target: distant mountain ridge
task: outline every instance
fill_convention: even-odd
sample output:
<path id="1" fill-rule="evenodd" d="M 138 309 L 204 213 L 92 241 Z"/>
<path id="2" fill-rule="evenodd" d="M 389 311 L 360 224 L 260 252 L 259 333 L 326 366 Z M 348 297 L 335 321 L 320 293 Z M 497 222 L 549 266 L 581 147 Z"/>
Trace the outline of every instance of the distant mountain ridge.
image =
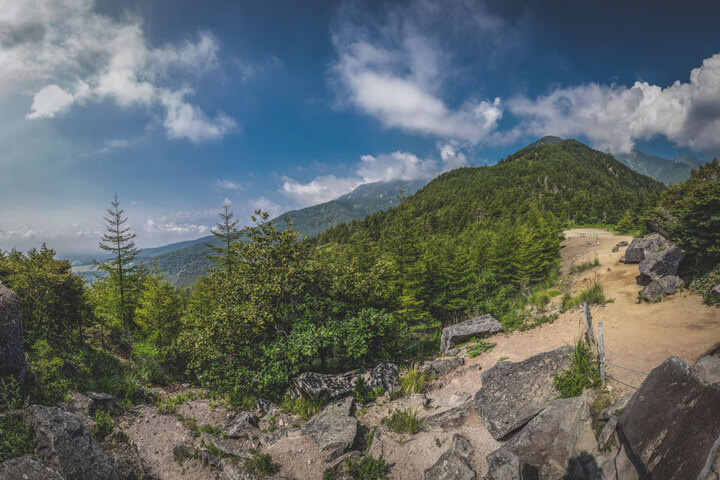
<path id="1" fill-rule="evenodd" d="M 705 163 L 706 162 L 693 156 L 678 156 L 671 159 L 667 159 L 660 157 L 646 154 L 634 148 L 630 153 L 616 154 L 615 158 L 632 169 L 666 184 L 676 183 L 686 180 L 690 175 L 691 170 Z"/>

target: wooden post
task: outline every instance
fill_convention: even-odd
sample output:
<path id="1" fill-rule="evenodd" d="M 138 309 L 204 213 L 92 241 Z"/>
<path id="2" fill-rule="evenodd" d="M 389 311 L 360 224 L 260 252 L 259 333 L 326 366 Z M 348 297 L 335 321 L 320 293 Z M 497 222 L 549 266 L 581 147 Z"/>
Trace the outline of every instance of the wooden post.
<path id="1" fill-rule="evenodd" d="M 588 344 L 591 348 L 595 343 L 592 324 L 592 318 L 590 310 L 588 304 L 584 302 L 583 307 L 585 321 L 586 333 Z"/>
<path id="2" fill-rule="evenodd" d="M 599 332 L 599 363 L 601 379 L 601 387 L 604 388 L 605 384 L 605 361 L 604 346 L 603 327 L 603 323 L 599 322 L 598 326 Z"/>

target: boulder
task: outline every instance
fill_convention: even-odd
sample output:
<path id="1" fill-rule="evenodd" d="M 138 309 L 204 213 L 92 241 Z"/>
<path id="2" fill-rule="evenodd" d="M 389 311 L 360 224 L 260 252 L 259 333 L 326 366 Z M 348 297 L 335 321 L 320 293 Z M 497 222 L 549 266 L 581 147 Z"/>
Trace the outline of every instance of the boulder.
<path id="1" fill-rule="evenodd" d="M 252 458 L 252 455 L 248 453 L 232 447 L 224 441 L 209 433 L 203 432 L 201 435 L 201 444 L 208 446 L 210 445 L 223 454 L 224 455 L 244 459 Z"/>
<path id="2" fill-rule="evenodd" d="M 656 233 L 644 238 L 637 238 L 632 240 L 632 241 L 626 250 L 624 257 L 624 263 L 639 263 L 652 254 L 656 252 L 663 247 L 669 246 L 669 242 L 662 236 Z"/>
<path id="3" fill-rule="evenodd" d="M 720 436 L 720 385 L 705 383 L 690 365 L 678 357 L 671 357 L 651 371 L 627 404 L 620 418 L 618 428 L 620 440 L 642 477 L 665 479 L 691 479 L 701 478 L 701 472 L 706 473 L 716 454 L 718 440 Z"/>
<path id="4" fill-rule="evenodd" d="M 431 414 L 423 419 L 423 430 L 428 431 L 443 431 L 456 430 L 465 424 L 468 418 L 473 412 L 473 407 L 471 399 L 469 397 L 467 400 L 456 405 L 452 405 L 448 408 Z"/>
<path id="5" fill-rule="evenodd" d="M 23 339 L 23 322 L 20 316 L 20 304 L 18 296 L 11 290 L 6 287 L 0 281 L 0 332 L 3 332 L 0 336 L 0 381 L 10 375 L 22 383 L 24 379 L 26 368 Z"/>
<path id="6" fill-rule="evenodd" d="M 357 431 L 357 419 L 351 415 L 354 399 L 349 396 L 328 405 L 319 413 L 314 416 L 302 429 L 302 433 L 311 437 L 326 455 L 325 461 L 329 463 L 344 453 L 354 442 Z"/>
<path id="7" fill-rule="evenodd" d="M 89 430 L 97 424 L 93 419 L 95 410 L 93 401 L 88 397 L 78 392 L 74 392 L 67 401 L 61 402 L 57 405 L 62 409 L 76 416 L 87 430 Z"/>
<path id="8" fill-rule="evenodd" d="M 482 387 L 475 396 L 474 405 L 476 411 L 493 437 L 498 440 L 503 439 L 523 426 L 542 410 L 551 401 L 558 397 L 559 393 L 554 386 L 554 376 L 571 366 L 570 356 L 571 348 L 566 345 L 555 350 L 539 354 L 517 363 L 508 361 L 499 363 L 481 374 Z"/>
<path id="9" fill-rule="evenodd" d="M 668 276 L 675 276 L 678 270 L 680 263 L 684 257 L 682 250 L 675 246 L 670 246 L 662 250 L 650 255 L 640 262 L 639 267 L 640 274 L 636 278 L 638 285 L 647 285 L 653 281 Z"/>
<path id="10" fill-rule="evenodd" d="M 695 371 L 702 380 L 707 383 L 716 383 L 720 382 L 720 356 L 710 355 L 702 358 L 695 363 Z"/>
<path id="11" fill-rule="evenodd" d="M 432 377 L 438 378 L 446 375 L 464 364 L 464 358 L 460 357 L 448 357 L 446 358 L 442 358 L 430 361 L 425 361 L 421 366 L 421 370 L 425 372 Z"/>
<path id="12" fill-rule="evenodd" d="M 119 399 L 113 396 L 106 393 L 100 392 L 94 392 L 88 391 L 85 395 L 92 400 L 93 404 L 92 408 L 94 413 L 94 409 L 101 408 L 106 411 L 110 411 L 114 410 L 119 403 Z"/>
<path id="13" fill-rule="evenodd" d="M 259 423 L 258 416 L 251 412 L 241 411 L 228 420 L 225 425 L 221 428 L 221 432 L 227 437 L 232 438 L 240 438 L 245 434 L 251 432 L 257 432 Z"/>
<path id="14" fill-rule="evenodd" d="M 124 432 L 115 430 L 102 443 L 103 450 L 108 454 L 121 480 L 156 480 L 158 477 L 152 473 L 151 469 L 140 454 L 137 446 Z"/>
<path id="15" fill-rule="evenodd" d="M 469 463 L 469 458 L 473 450 L 469 441 L 466 437 L 454 433 L 448 450 L 443 453 L 434 465 L 425 470 L 424 475 L 425 480 L 474 480 L 476 476 Z"/>
<path id="16" fill-rule="evenodd" d="M 492 315 L 487 314 L 458 324 L 452 325 L 443 329 L 441 339 L 441 353 L 445 353 L 457 344 L 475 337 L 482 337 L 505 331 L 502 326 Z"/>
<path id="17" fill-rule="evenodd" d="M 85 428 L 76 416 L 57 407 L 46 407 L 34 404 L 26 409 L 24 415 L 24 421 L 33 432 L 37 441 L 36 451 L 38 456 L 49 465 L 57 469 L 69 480 L 119 480 L 119 476 L 111 461 L 102 449 Z"/>
<path id="18" fill-rule="evenodd" d="M 590 415 L 589 408 L 583 396 L 557 400 L 548 404 L 546 408 L 536 416 L 516 435 L 496 451 L 488 455 L 488 462 L 491 469 L 494 465 L 503 464 L 493 457 L 497 456 L 508 458 L 507 451 L 518 458 L 522 478 L 535 478 L 541 480 L 559 479 L 564 476 L 575 453 L 575 444 Z M 495 474 L 489 478 L 499 478 Z"/>
<path id="19" fill-rule="evenodd" d="M 366 387 L 373 389 L 380 387 L 386 391 L 395 391 L 399 386 L 399 367 L 392 363 L 385 363 L 377 366 L 370 370 L 349 372 L 337 375 L 306 372 L 293 379 L 293 383 L 298 393 L 311 398 L 321 398 L 329 401 L 351 395 L 357 379 L 362 376 Z"/>
<path id="20" fill-rule="evenodd" d="M 0 463 L 0 479 L 7 480 L 63 480 L 63 477 L 53 468 L 49 466 L 30 454 L 10 459 Z"/>
<path id="21" fill-rule="evenodd" d="M 521 480 L 520 465 L 518 457 L 509 451 L 502 449 L 498 449 L 487 456 L 488 468 L 488 472 L 485 478 L 487 480 Z"/>
<path id="22" fill-rule="evenodd" d="M 711 300 L 716 303 L 720 303 L 720 284 L 718 284 L 709 291 L 708 294 Z"/>
<path id="23" fill-rule="evenodd" d="M 640 291 L 640 295 L 644 300 L 652 302 L 659 301 L 665 296 L 674 294 L 674 293 L 685 284 L 679 276 L 665 276 L 652 281 Z"/>
<path id="24" fill-rule="evenodd" d="M 618 417 L 622 412 L 625 407 L 632 396 L 632 393 L 627 393 L 608 407 L 601 411 L 596 420 L 603 421 L 608 421 L 614 417 Z"/>

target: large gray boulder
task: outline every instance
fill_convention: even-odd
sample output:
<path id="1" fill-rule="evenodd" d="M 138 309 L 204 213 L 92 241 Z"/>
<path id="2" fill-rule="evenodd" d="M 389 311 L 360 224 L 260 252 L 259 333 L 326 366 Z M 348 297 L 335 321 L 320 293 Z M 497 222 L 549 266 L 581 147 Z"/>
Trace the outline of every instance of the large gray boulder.
<path id="1" fill-rule="evenodd" d="M 671 357 L 651 371 L 639 389 L 629 401 L 620 418 L 618 428 L 620 440 L 643 478 L 664 479 L 701 479 L 711 464 L 717 452 L 716 446 L 720 437 L 720 385 L 705 383 L 690 365 L 678 357 Z"/>
<path id="2" fill-rule="evenodd" d="M 354 399 L 350 396 L 328 405 L 319 413 L 314 416 L 305 426 L 302 431 L 303 435 L 309 435 L 326 455 L 325 461 L 330 462 L 342 455 L 354 442 L 357 431 L 357 419 L 351 415 Z"/>
<path id="3" fill-rule="evenodd" d="M 424 475 L 425 480 L 474 480 L 476 476 L 469 463 L 469 458 L 473 450 L 469 440 L 465 437 L 458 434 L 454 434 L 451 440 L 448 450 L 443 453 L 435 464 L 425 470 Z"/>
<path id="4" fill-rule="evenodd" d="M 39 457 L 50 466 L 60 471 L 67 480 L 119 480 L 119 476 L 111 461 L 102 449 L 85 428 L 76 416 L 57 407 L 46 407 L 38 405 L 34 405 L 27 408 L 24 413 L 24 421 L 33 432 L 37 441 L 36 452 Z"/>
<path id="5" fill-rule="evenodd" d="M 498 440 L 503 439 L 526 424 L 560 394 L 554 387 L 554 376 L 571 366 L 570 356 L 571 347 L 566 345 L 555 350 L 539 354 L 517 363 L 509 362 L 500 362 L 481 374 L 482 387 L 475 396 L 474 405 L 476 411 L 493 437 Z"/>
<path id="6" fill-rule="evenodd" d="M 701 379 L 707 383 L 720 383 L 720 356 L 712 355 L 708 355 L 697 361 L 694 368 Z"/>
<path id="7" fill-rule="evenodd" d="M 684 255 L 681 249 L 674 245 L 668 247 L 649 256 L 639 263 L 639 268 L 640 274 L 636 278 L 638 285 L 647 285 L 653 281 L 666 276 L 674 276 L 677 272 Z"/>
<path id="8" fill-rule="evenodd" d="M 350 372 L 336 375 L 305 372 L 292 379 L 297 393 L 312 398 L 319 398 L 329 401 L 344 397 L 352 394 L 357 378 L 362 377 L 366 387 L 373 389 L 380 387 L 386 391 L 395 391 L 399 386 L 399 367 L 391 362 L 377 366 L 370 370 Z"/>
<path id="9" fill-rule="evenodd" d="M 221 432 L 227 437 L 232 438 L 241 438 L 244 434 L 249 433 L 255 434 L 259 429 L 259 418 L 253 412 L 241 411 L 228 420 L 225 425 L 221 428 Z"/>
<path id="10" fill-rule="evenodd" d="M 651 302 L 659 301 L 665 296 L 673 294 L 685 284 L 680 277 L 672 275 L 673 276 L 665 276 L 652 281 L 641 290 L 640 293 L 641 297 L 645 300 Z"/>
<path id="11" fill-rule="evenodd" d="M 455 404 L 452 404 L 448 407 L 432 413 L 423 419 L 422 429 L 426 431 L 451 431 L 456 430 L 464 425 L 469 417 L 473 414 L 473 403 L 470 395 L 468 393 L 466 399 Z"/>
<path id="12" fill-rule="evenodd" d="M 488 462 L 491 469 L 499 465 L 504 469 L 507 462 L 494 459 L 496 455 L 503 459 L 512 458 L 505 453 L 508 452 L 519 459 L 519 467 L 523 478 L 535 478 L 541 480 L 559 479 L 564 476 L 572 459 L 576 455 L 575 448 L 576 442 L 590 415 L 589 407 L 582 396 L 553 401 L 547 405 L 545 409 L 531 420 L 522 430 L 499 449 L 488 456 Z M 497 478 L 500 476 L 490 471 L 489 478 Z"/>
<path id="13" fill-rule="evenodd" d="M 20 316 L 20 302 L 16 293 L 5 287 L 0 281 L 0 333 L 0 376 L 0 380 L 10 376 L 22 383 L 24 379 L 26 368 L 23 339 L 23 322 Z"/>
<path id="14" fill-rule="evenodd" d="M 452 325 L 443 329 L 441 339 L 441 353 L 445 353 L 457 344 L 475 337 L 483 337 L 504 331 L 502 325 L 490 315 L 488 314 L 474 318 L 458 324 Z"/>
<path id="15" fill-rule="evenodd" d="M 464 364 L 464 357 L 448 357 L 425 361 L 421 366 L 421 370 L 434 378 L 439 378 L 448 374 Z"/>
<path id="16" fill-rule="evenodd" d="M 652 254 L 664 247 L 669 247 L 669 242 L 664 237 L 656 233 L 644 238 L 639 238 L 633 239 L 627 249 L 623 258 L 624 263 L 639 263 Z"/>
<path id="17" fill-rule="evenodd" d="M 53 468 L 31 455 L 28 454 L 23 456 L 14 458 L 6 461 L 0 464 L 0 479 L 5 480 L 64 480 L 62 476 Z"/>

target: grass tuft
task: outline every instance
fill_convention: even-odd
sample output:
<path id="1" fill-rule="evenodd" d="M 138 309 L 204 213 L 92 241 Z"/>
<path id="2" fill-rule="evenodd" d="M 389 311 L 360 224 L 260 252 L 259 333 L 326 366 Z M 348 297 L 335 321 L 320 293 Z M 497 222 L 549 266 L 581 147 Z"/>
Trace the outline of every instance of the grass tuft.
<path id="1" fill-rule="evenodd" d="M 565 370 L 554 378 L 554 387 L 561 393 L 560 398 L 576 397 L 582 394 L 583 390 L 586 388 L 598 387 L 601 383 L 600 374 L 598 363 L 584 337 L 580 336 L 576 342 L 572 350 L 571 357 L 572 363 L 569 369 Z"/>
<path id="2" fill-rule="evenodd" d="M 408 395 L 416 393 L 421 393 L 424 389 L 430 378 L 426 372 L 422 371 L 417 363 L 414 363 L 407 367 L 403 367 L 400 372 L 400 381 L 401 389 L 404 395 Z"/>
<path id="3" fill-rule="evenodd" d="M 417 411 L 410 408 L 404 409 L 395 409 L 390 416 L 383 419 L 382 421 L 390 431 L 401 434 L 414 434 L 419 431 L 422 426 L 422 420 L 417 416 Z"/>

